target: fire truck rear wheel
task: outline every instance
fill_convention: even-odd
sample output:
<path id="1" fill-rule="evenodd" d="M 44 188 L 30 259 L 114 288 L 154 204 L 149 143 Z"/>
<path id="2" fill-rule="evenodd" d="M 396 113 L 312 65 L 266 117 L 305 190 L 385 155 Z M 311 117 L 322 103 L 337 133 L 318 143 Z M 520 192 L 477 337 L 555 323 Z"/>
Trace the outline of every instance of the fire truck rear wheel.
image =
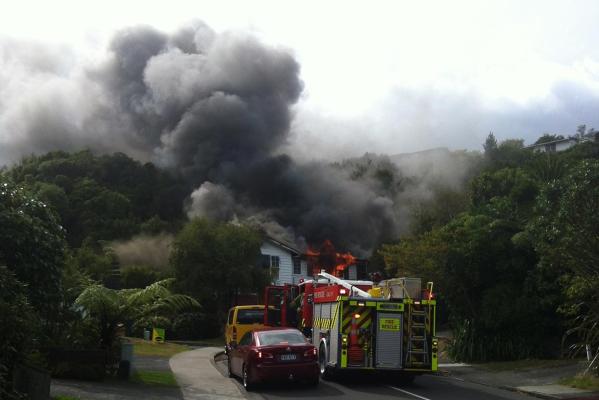
<path id="1" fill-rule="evenodd" d="M 319 350 L 319 359 L 320 377 L 323 379 L 329 379 L 332 377 L 331 368 L 327 365 L 328 361 L 328 356 L 326 347 L 324 343 L 321 343 Z"/>
<path id="2" fill-rule="evenodd" d="M 408 373 L 401 371 L 397 373 L 396 373 L 394 378 L 397 382 L 398 383 L 402 385 L 409 385 L 413 384 L 416 377 L 416 375 L 411 373 Z"/>

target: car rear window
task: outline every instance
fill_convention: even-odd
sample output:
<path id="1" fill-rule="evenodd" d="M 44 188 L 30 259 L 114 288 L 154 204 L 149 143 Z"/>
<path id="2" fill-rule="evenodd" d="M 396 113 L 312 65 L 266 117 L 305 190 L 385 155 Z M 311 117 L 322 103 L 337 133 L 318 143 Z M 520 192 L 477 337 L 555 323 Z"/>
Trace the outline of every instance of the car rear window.
<path id="1" fill-rule="evenodd" d="M 302 344 L 306 343 L 306 340 L 302 333 L 298 331 L 267 331 L 263 332 L 259 332 L 258 335 L 260 344 L 265 346 L 285 343 L 286 344 Z"/>
<path id="2" fill-rule="evenodd" d="M 264 311 L 261 309 L 239 309 L 237 313 L 237 324 L 256 324 L 263 323 L 264 319 Z"/>

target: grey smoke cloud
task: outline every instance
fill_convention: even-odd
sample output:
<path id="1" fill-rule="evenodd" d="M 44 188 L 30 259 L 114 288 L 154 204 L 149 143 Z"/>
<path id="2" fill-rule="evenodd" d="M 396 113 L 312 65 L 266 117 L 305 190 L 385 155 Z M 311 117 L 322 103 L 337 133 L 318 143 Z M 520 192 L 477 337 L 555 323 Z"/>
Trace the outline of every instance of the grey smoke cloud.
<path id="1" fill-rule="evenodd" d="M 358 124 L 350 145 L 335 132 L 335 125 L 309 124 L 309 117 L 292 126 L 298 108 L 301 119 L 307 117 L 298 106 L 303 87 L 299 63 L 287 50 L 264 44 L 251 35 L 234 32 L 217 33 L 204 23 L 195 22 L 170 35 L 147 26 L 129 28 L 116 33 L 103 60 L 90 65 L 62 48 L 45 47 L 34 43 L 0 40 L 0 163 L 16 162 L 24 155 L 55 150 L 75 150 L 88 147 L 98 152 L 122 151 L 138 159 L 152 161 L 185 177 L 194 191 L 189 200 L 188 213 L 219 219 L 252 221 L 274 234 L 291 238 L 297 243 L 318 243 L 329 238 L 339 247 L 365 255 L 378 243 L 407 231 L 411 204 L 430 197 L 435 185 L 461 186 L 468 176 L 469 160 L 459 162 L 438 154 L 430 156 L 438 160 L 432 167 L 370 155 L 338 164 L 330 164 L 349 148 L 361 155 L 367 142 L 381 153 L 404 146 L 438 147 L 441 140 L 453 141 L 457 147 L 471 147 L 472 138 L 481 144 L 489 130 L 511 131 L 517 137 L 520 127 L 563 126 L 563 121 L 592 124 L 599 96 L 574 82 L 563 82 L 553 87 L 553 109 L 544 100 L 524 106 L 507 105 L 495 110 L 482 107 L 476 95 L 402 89 L 390 94 L 389 109 L 372 122 Z M 307 126 L 311 140 L 293 134 L 292 127 Z M 374 140 L 367 135 L 376 130 L 390 135 L 382 140 Z M 307 160 L 330 155 L 325 161 L 298 161 L 298 150 Z M 555 109 L 570 116 L 564 120 L 550 112 Z"/>
<path id="2" fill-rule="evenodd" d="M 137 236 L 127 241 L 120 241 L 111 243 L 110 246 L 117 257 L 122 267 L 141 266 L 148 266 L 157 270 L 164 269 L 169 265 L 169 258 L 171 247 L 174 237 L 169 234 L 163 233 L 155 236 L 147 236 L 143 235 Z"/>
<path id="3" fill-rule="evenodd" d="M 32 99 L 20 97 L 28 109 L 1 110 L 3 116 L 24 124 L 14 136 L 3 134 L 3 157 L 59 149 L 89 147 L 102 152 L 114 150 L 124 151 L 141 159 L 151 160 L 184 176 L 196 190 L 191 196 L 189 214 L 228 220 L 237 218 L 254 221 L 270 231 L 289 234 L 296 241 L 319 241 L 331 239 L 342 247 L 364 252 L 372 247 L 380 237 L 394 233 L 393 200 L 375 192 L 363 181 L 350 179 L 346 172 L 325 163 L 296 163 L 290 156 L 278 154 L 279 149 L 287 142 L 292 119 L 292 107 L 298 100 L 303 87 L 299 64 L 288 51 L 262 44 L 252 36 L 229 32 L 217 34 L 204 24 L 196 23 L 170 35 L 145 26 L 125 29 L 117 33 L 111 42 L 107 59 L 98 65 L 75 66 L 70 70 L 40 74 L 39 81 L 52 82 L 47 91 L 31 90 Z"/>

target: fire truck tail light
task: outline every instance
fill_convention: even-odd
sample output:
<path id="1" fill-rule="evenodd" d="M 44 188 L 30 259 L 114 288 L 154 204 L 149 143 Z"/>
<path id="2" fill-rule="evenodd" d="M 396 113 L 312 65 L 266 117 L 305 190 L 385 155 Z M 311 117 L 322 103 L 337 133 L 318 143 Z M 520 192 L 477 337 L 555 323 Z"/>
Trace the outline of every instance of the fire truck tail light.
<path id="1" fill-rule="evenodd" d="M 361 315 L 357 313 L 355 315 L 354 313 L 354 317 L 355 319 L 359 319 Z"/>
<path id="2" fill-rule="evenodd" d="M 347 294 L 347 290 L 345 289 L 340 289 L 339 292 L 340 295 L 345 295 Z"/>

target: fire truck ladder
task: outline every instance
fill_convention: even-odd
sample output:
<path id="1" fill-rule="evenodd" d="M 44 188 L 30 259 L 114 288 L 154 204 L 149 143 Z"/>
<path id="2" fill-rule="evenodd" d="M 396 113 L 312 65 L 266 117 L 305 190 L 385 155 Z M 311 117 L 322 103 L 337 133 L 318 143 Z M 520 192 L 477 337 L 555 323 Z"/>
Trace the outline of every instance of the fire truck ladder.
<path id="1" fill-rule="evenodd" d="M 408 332 L 409 336 L 408 341 L 408 346 L 406 354 L 406 367 L 417 367 L 429 364 L 429 357 L 427 331 L 427 325 L 430 321 L 429 316 L 423 305 L 418 302 L 411 301 L 408 305 Z"/>

